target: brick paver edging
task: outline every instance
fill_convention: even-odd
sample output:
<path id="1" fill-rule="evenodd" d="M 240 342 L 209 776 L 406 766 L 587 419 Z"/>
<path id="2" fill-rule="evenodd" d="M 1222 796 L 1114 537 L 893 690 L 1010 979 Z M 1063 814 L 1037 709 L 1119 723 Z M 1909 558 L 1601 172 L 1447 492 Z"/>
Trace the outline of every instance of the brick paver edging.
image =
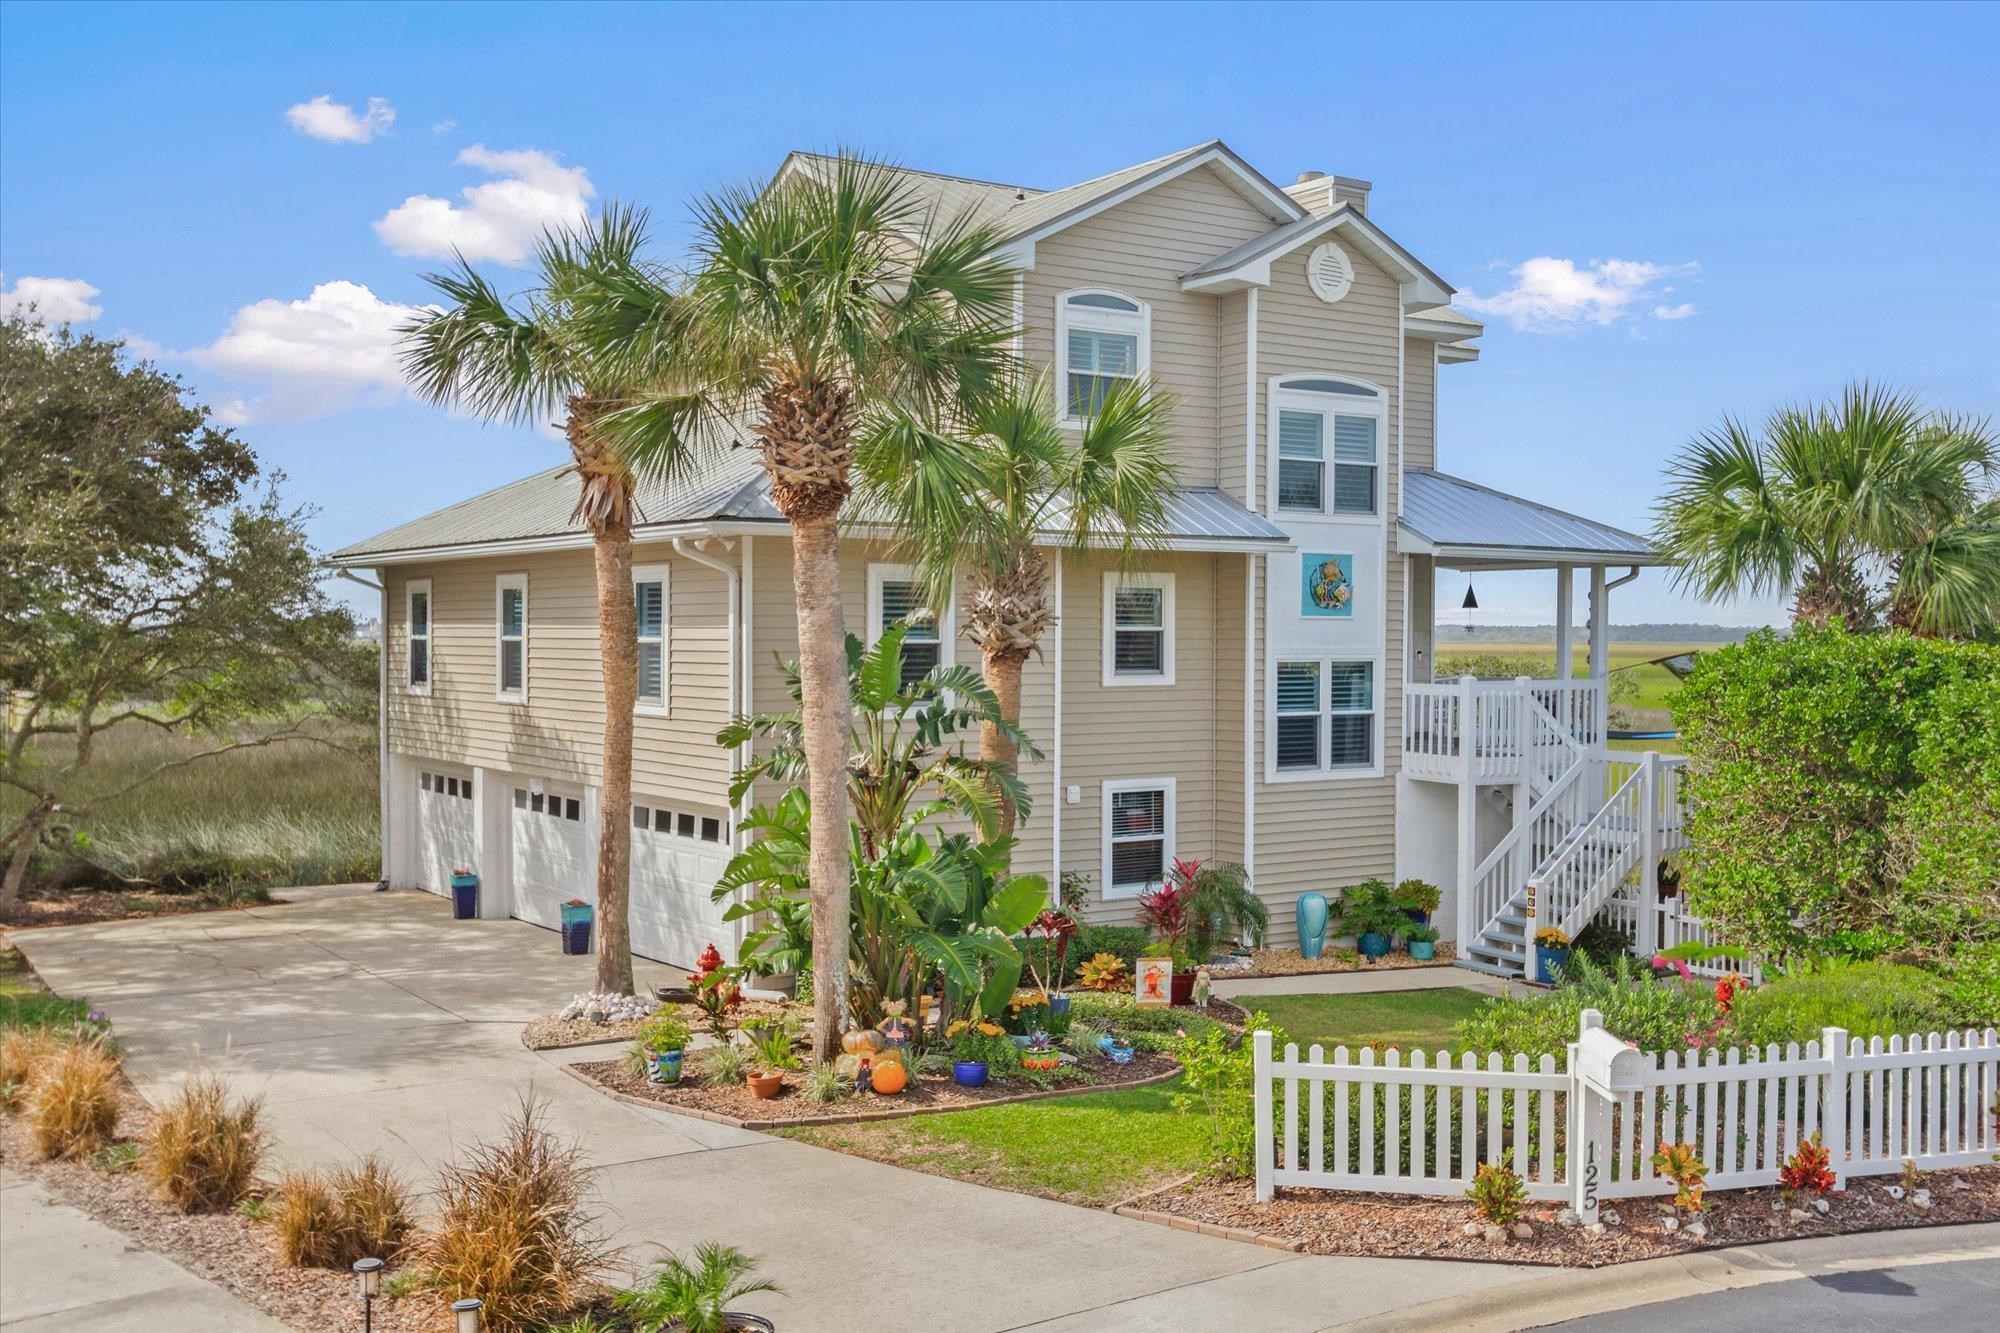
<path id="1" fill-rule="evenodd" d="M 1253 1230 L 1200 1221 L 1173 1214 L 1146 1209 L 1128 1204 L 1119 1204 L 1110 1209 L 1116 1215 L 1223 1239 L 1250 1243 L 1286 1252 L 1303 1253 L 1305 1246 L 1304 1240 L 1287 1240 Z"/>
<path id="2" fill-rule="evenodd" d="M 708 1110 L 634 1096 L 610 1087 L 567 1063 L 561 1067 L 578 1080 L 608 1096 L 633 1105 L 676 1114 L 686 1115 L 737 1128 L 759 1131 L 801 1127 L 851 1124 L 944 1114 L 1093 1093 L 1115 1092 L 1140 1088 L 1171 1080 L 1182 1072 L 1178 1065 L 1162 1073 L 1120 1082 L 1069 1088 L 1039 1090 L 941 1107 L 915 1108 L 889 1107 L 879 1111 L 823 1116 L 790 1117 L 764 1120 L 747 1120 Z"/>

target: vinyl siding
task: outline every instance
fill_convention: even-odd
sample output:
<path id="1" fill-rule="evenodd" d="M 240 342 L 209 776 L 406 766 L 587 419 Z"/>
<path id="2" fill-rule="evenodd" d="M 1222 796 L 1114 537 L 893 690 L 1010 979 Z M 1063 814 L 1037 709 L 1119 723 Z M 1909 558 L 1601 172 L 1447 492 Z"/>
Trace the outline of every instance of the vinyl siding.
<path id="1" fill-rule="evenodd" d="M 1107 287 L 1147 303 L 1151 309 L 1151 379 L 1176 398 L 1175 421 L 1185 485 L 1219 485 L 1217 439 L 1218 366 L 1216 297 L 1181 291 L 1178 276 L 1275 225 L 1206 166 L 1188 173 L 1038 243 L 1034 268 L 1024 275 L 1025 355 L 1036 365 L 1053 367 L 1053 335 L 1057 295 L 1079 287 Z"/>
<path id="2" fill-rule="evenodd" d="M 1248 314 L 1250 298 L 1248 292 L 1232 292 L 1209 298 L 1216 310 L 1217 348 L 1217 394 L 1214 414 L 1218 485 L 1228 494 L 1253 510 L 1262 508 L 1245 494 L 1245 430 L 1247 414 L 1245 376 L 1248 370 Z"/>
<path id="3" fill-rule="evenodd" d="M 1426 340 L 1410 339 L 1406 341 L 1405 370 L 1405 424 L 1403 465 L 1408 468 L 1434 468 L 1436 464 L 1436 343 Z"/>
<path id="4" fill-rule="evenodd" d="M 589 551 L 569 551 L 389 568 L 391 685 L 385 713 L 390 750 L 397 754 L 595 784 L 599 783 L 603 711 L 594 573 Z M 729 759 L 712 741 L 727 715 L 729 666 L 727 584 L 722 574 L 677 557 L 665 546 L 634 547 L 634 564 L 669 566 L 668 669 L 669 716 L 635 716 L 634 790 L 722 805 Z M 502 574 L 527 575 L 527 704 L 496 700 L 495 579 Z M 433 632 L 432 693 L 422 697 L 405 691 L 408 644 L 405 589 L 411 579 L 432 580 Z"/>

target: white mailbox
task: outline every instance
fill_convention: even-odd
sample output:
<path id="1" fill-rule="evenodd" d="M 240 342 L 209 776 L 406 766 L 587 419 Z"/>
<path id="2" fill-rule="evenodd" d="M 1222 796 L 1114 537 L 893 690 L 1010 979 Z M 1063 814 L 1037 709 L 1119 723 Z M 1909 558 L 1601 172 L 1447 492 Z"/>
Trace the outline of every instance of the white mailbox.
<path id="1" fill-rule="evenodd" d="M 1637 1092 L 1645 1086 L 1645 1059 L 1640 1051 L 1602 1028 L 1595 1028 L 1582 1032 L 1577 1047 L 1577 1074 L 1593 1090 L 1606 1096 Z"/>

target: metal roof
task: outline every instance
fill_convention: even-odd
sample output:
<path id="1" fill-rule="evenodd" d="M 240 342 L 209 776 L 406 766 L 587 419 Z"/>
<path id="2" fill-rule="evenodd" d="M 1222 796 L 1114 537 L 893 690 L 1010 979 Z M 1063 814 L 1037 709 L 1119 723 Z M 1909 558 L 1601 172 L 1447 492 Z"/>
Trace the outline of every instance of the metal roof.
<path id="1" fill-rule="evenodd" d="M 1648 565 L 1666 563 L 1647 538 L 1434 470 L 1411 468 L 1404 472 L 1400 528 L 1442 559 L 1499 566 L 1514 562 L 1529 567 L 1559 562 Z"/>
<path id="2" fill-rule="evenodd" d="M 421 558 L 469 558 L 497 547 L 513 548 L 522 543 L 559 547 L 586 543 L 584 528 L 573 518 L 580 485 L 568 466 L 543 471 L 337 550 L 328 559 L 338 566 L 364 566 Z M 769 480 L 752 449 L 726 450 L 721 459 L 672 486 L 642 480 L 636 497 L 641 517 L 634 529 L 634 539 L 643 540 L 669 532 L 754 524 L 783 525 L 784 519 L 769 497 Z M 1168 501 L 1165 516 L 1169 543 L 1183 549 L 1236 549 L 1246 546 L 1285 546 L 1291 541 L 1282 529 L 1244 508 L 1217 488 L 1183 488 Z"/>

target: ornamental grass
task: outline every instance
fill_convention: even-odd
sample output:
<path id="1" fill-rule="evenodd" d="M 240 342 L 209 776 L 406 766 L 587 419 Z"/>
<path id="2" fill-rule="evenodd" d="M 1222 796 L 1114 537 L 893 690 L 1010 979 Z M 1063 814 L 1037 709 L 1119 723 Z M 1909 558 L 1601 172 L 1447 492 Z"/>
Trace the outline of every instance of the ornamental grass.
<path id="1" fill-rule="evenodd" d="M 185 1213 L 214 1212 L 232 1208 L 248 1191 L 264 1150 L 258 1127 L 262 1099 L 232 1100 L 222 1079 L 211 1072 L 191 1076 L 156 1118 L 151 1146 L 143 1159 L 144 1170 L 160 1197 Z"/>
<path id="2" fill-rule="evenodd" d="M 86 1157 L 112 1141 L 119 1115 L 118 1062 L 100 1041 L 82 1039 L 56 1045 L 48 1055 L 35 1060 L 26 1103 L 26 1114 L 35 1149 L 43 1159 L 73 1159 Z"/>

